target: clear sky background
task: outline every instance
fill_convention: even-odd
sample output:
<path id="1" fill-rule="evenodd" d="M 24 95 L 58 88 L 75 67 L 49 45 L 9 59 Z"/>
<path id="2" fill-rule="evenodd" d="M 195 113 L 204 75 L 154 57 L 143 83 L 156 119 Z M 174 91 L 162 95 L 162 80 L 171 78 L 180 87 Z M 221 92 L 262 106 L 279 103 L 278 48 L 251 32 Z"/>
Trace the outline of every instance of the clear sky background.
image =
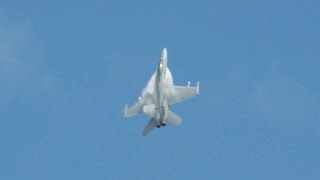
<path id="1" fill-rule="evenodd" d="M 283 179 L 298 180 L 302 179 L 315 180 L 320 179 L 320 82 L 320 2 L 315 0 L 271 0 L 265 1 L 249 0 L 149 1 L 145 0 L 93 1 L 68 0 L 64 1 L 16 0 L 1 0 L 0 5 L 0 180 L 22 180 L 93 179 L 233 179 L 258 180 Z M 155 70 L 164 46 L 168 49 L 168 62 L 176 84 L 185 86 L 189 80 L 194 84 L 200 80 L 200 96 L 173 106 L 173 111 L 184 119 L 180 127 L 169 126 L 154 131 L 146 137 L 141 136 L 141 131 L 149 119 L 145 114 L 128 119 L 123 118 L 122 111 L 124 104 L 133 104 Z"/>

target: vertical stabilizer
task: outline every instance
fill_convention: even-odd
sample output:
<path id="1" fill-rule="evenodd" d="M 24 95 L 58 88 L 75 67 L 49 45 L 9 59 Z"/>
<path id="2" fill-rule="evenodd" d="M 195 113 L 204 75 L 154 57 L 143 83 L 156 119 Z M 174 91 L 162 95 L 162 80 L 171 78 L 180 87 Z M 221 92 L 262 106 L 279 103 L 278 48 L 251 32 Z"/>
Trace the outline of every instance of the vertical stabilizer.
<path id="1" fill-rule="evenodd" d="M 142 135 L 145 136 L 156 127 L 155 124 L 154 118 L 150 119 L 146 126 L 145 126 L 143 130 Z"/>

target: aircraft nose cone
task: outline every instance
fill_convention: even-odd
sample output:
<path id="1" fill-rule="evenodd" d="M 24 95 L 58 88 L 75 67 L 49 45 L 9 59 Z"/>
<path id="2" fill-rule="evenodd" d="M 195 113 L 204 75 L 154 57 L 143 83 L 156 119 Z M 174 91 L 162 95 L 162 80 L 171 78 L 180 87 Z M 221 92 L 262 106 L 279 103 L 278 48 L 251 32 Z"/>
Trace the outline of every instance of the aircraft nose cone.
<path id="1" fill-rule="evenodd" d="M 165 47 L 162 52 L 162 56 L 167 56 L 167 49 Z"/>

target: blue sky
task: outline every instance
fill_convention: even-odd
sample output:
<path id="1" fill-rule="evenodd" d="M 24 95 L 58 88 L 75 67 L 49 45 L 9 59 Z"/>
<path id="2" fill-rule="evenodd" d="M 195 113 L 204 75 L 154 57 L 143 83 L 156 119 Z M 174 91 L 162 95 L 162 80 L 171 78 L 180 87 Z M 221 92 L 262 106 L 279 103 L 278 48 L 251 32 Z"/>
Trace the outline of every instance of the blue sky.
<path id="1" fill-rule="evenodd" d="M 319 2 L 310 0 L 255 1 L 251 0 L 237 1 L 232 0 L 222 1 L 105 1 L 13 1 L 5 0 L 0 2 L 0 179 L 53 179 L 253 179 L 320 179 L 320 154 L 320 82 L 320 43 Z M 149 119 L 145 114 L 124 120 L 121 112 L 124 104 L 135 102 L 155 69 L 163 47 L 168 49 L 168 62 L 176 84 L 186 85 L 188 80 L 194 83 L 199 80 L 201 84 L 200 96 L 172 107 L 174 112 L 183 117 L 183 124 L 177 128 L 171 126 L 154 131 L 147 137 L 141 137 L 141 130 Z"/>

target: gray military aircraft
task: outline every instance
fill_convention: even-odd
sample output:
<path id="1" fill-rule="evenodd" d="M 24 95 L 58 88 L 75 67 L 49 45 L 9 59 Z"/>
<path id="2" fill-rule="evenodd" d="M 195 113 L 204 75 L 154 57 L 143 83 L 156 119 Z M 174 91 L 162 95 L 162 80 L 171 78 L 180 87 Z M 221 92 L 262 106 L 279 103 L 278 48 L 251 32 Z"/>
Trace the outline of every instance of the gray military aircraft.
<path id="1" fill-rule="evenodd" d="M 167 51 L 165 47 L 162 52 L 159 65 L 156 71 L 152 76 L 147 85 L 144 89 L 142 93 L 141 97 L 139 97 L 139 101 L 130 107 L 125 105 L 124 113 L 124 117 L 130 117 L 142 112 L 143 112 L 151 117 L 150 121 L 147 124 L 144 128 L 142 134 L 143 136 L 147 135 L 150 131 L 156 127 L 159 128 L 164 126 L 168 123 L 169 124 L 177 125 L 181 124 L 182 120 L 179 116 L 174 113 L 169 109 L 171 105 L 176 103 L 190 98 L 195 96 L 199 94 L 199 82 L 197 82 L 197 85 L 193 87 L 190 86 L 190 80 L 187 86 L 174 86 L 173 81 L 172 75 L 170 71 L 167 66 Z"/>

